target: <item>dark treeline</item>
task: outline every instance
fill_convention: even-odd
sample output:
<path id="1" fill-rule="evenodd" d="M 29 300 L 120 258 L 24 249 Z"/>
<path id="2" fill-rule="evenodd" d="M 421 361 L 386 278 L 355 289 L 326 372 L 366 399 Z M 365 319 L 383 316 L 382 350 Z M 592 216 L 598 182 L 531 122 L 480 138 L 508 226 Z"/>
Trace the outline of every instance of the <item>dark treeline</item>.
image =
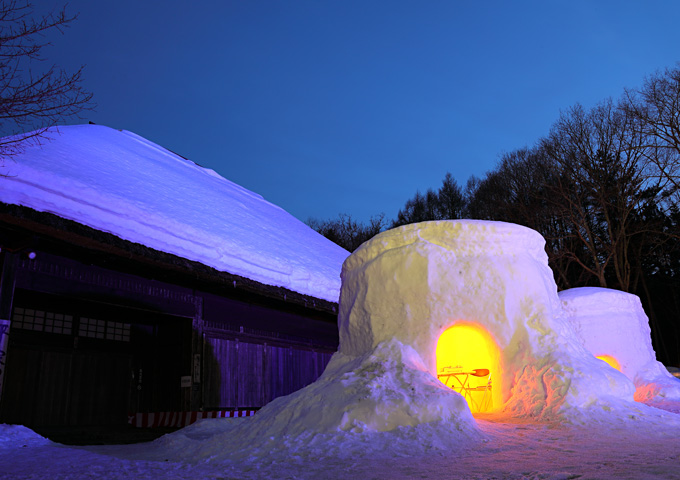
<path id="1" fill-rule="evenodd" d="M 503 154 L 497 166 L 482 178 L 471 177 L 462 189 L 451 175 L 447 174 L 438 190 L 429 189 L 425 194 L 417 192 L 391 222 L 376 216 L 366 226 L 344 214 L 337 220 L 309 223 L 313 228 L 350 251 L 384 229 L 421 221 L 466 218 L 512 222 L 532 228 L 544 236 L 550 265 L 559 289 L 587 286 L 597 286 L 619 289 L 639 296 L 650 319 L 653 341 L 659 359 L 670 365 L 680 365 L 680 171 L 680 66 L 648 77 L 640 88 L 627 90 L 618 101 L 608 99 L 589 109 L 576 105 L 562 112 L 547 134 L 534 145 Z"/>
<path id="2" fill-rule="evenodd" d="M 372 217 L 367 224 L 353 220 L 349 214 L 340 214 L 338 218 L 334 220 L 321 221 L 314 219 L 307 220 L 307 224 L 312 228 L 330 240 L 351 252 L 357 249 L 360 245 L 385 229 L 388 225 L 384 218 L 384 214 Z"/>

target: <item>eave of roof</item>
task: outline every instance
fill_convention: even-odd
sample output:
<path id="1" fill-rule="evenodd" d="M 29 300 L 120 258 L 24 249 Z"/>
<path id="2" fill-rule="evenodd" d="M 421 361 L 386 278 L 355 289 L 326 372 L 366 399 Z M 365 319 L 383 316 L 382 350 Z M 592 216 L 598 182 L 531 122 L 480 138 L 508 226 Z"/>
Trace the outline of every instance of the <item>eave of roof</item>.
<path id="1" fill-rule="evenodd" d="M 37 237 L 38 241 L 49 243 L 50 247 L 96 257 L 115 257 L 119 268 L 127 271 L 132 267 L 136 270 L 162 271 L 164 277 L 178 284 L 222 295 L 227 290 L 238 291 L 239 295 L 261 297 L 285 304 L 297 306 L 327 314 L 336 315 L 338 306 L 336 303 L 306 295 L 282 287 L 266 285 L 244 277 L 220 271 L 206 265 L 120 238 L 116 236 L 50 213 L 40 212 L 27 207 L 0 202 L 0 224 L 23 231 L 28 236 Z M 6 247 L 13 240 L 0 237 L 0 247 Z"/>

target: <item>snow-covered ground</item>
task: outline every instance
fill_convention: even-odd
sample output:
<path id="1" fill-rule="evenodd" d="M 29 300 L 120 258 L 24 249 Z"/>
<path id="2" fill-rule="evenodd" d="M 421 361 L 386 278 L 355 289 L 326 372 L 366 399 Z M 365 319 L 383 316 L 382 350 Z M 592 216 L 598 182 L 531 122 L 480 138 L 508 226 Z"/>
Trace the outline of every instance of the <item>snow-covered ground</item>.
<path id="1" fill-rule="evenodd" d="M 52 443 L 23 427 L 0 425 L 0 479 L 225 479 L 459 479 L 680 479 L 680 436 L 677 427 L 664 428 L 634 419 L 625 419 L 617 426 L 597 424 L 577 426 L 521 421 L 491 414 L 477 416 L 480 435 L 476 441 L 455 444 L 436 437 L 430 429 L 415 427 L 366 435 L 348 433 L 335 437 L 332 445 L 326 445 L 323 438 L 301 450 L 286 444 L 286 438 L 272 439 L 273 448 L 270 453 L 248 450 L 248 445 L 242 445 L 240 450 L 227 451 L 215 438 L 240 424 L 250 422 L 251 418 L 205 420 L 149 443 L 134 445 L 70 447 Z M 192 458 L 180 458 L 178 447 L 200 440 L 213 454 Z M 375 447 L 365 449 L 367 442 Z M 673 406 L 680 412 L 680 403 Z"/>

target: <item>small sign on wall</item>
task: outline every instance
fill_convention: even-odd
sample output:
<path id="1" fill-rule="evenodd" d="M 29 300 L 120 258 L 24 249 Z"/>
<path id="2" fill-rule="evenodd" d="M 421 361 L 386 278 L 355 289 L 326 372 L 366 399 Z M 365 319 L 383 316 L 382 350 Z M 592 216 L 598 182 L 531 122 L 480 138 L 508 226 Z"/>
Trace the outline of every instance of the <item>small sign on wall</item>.
<path id="1" fill-rule="evenodd" d="M 201 375 L 201 355 L 199 354 L 194 354 L 193 361 L 193 383 L 197 384 L 200 383 Z"/>
<path id="2" fill-rule="evenodd" d="M 191 387 L 192 382 L 192 378 L 189 374 L 189 376 L 182 376 L 181 379 L 181 386 L 182 388 L 186 388 Z"/>
<path id="3" fill-rule="evenodd" d="M 6 360 L 8 347 L 9 337 L 10 320 L 4 320 L 0 319 L 0 394 L 2 391 L 2 387 L 4 374 L 6 366 Z"/>

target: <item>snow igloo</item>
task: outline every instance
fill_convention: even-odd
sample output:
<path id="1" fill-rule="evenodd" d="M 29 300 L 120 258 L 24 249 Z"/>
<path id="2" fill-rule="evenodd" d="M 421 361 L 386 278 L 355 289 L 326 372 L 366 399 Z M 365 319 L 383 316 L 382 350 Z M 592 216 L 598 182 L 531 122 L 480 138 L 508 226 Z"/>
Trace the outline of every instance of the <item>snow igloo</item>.
<path id="1" fill-rule="evenodd" d="M 364 244 L 347 259 L 343 266 L 339 317 L 340 353 L 349 357 L 367 355 L 388 344 L 411 348 L 423 369 L 433 378 L 459 392 L 473 411 L 492 411 L 502 409 L 515 415 L 548 418 L 566 415 L 608 400 L 632 401 L 636 386 L 626 376 L 595 358 L 576 334 L 563 309 L 544 249 L 544 238 L 532 229 L 500 222 L 460 220 L 412 224 L 382 233 Z"/>
<path id="2" fill-rule="evenodd" d="M 680 400 L 680 384 L 656 358 L 651 341 L 651 332 L 648 319 L 637 296 L 620 291 L 603 288 L 586 287 L 566 290 L 559 293 L 565 315 L 580 341 L 591 354 L 608 363 L 628 377 L 636 385 L 635 400 L 641 402 L 651 402 L 659 400 Z"/>

